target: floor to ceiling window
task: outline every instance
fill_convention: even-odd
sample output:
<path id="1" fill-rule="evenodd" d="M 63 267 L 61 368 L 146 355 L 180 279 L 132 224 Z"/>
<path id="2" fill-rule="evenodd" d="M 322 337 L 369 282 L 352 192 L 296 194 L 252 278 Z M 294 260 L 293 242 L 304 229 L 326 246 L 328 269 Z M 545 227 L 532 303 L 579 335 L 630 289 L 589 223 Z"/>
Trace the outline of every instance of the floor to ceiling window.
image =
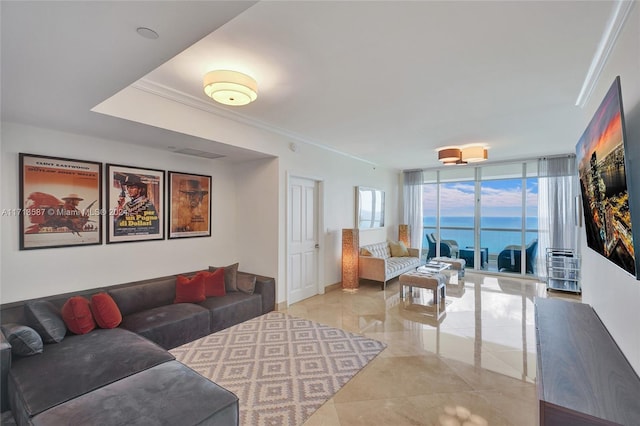
<path id="1" fill-rule="evenodd" d="M 423 197 L 424 232 L 423 249 L 428 252 L 427 257 L 448 256 L 465 259 L 468 268 L 482 270 L 517 273 L 536 274 L 535 259 L 538 255 L 537 244 L 538 233 L 537 216 L 537 161 L 495 165 L 453 167 L 424 172 L 425 179 Z"/>

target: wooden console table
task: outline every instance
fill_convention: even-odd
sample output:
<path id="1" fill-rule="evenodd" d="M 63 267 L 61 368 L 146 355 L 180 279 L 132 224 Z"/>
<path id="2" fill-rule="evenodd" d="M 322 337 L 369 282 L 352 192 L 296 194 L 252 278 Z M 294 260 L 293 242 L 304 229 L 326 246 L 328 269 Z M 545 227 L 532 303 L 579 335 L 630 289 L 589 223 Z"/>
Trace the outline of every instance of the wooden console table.
<path id="1" fill-rule="evenodd" d="M 593 309 L 590 305 L 556 299 L 535 298 L 535 311 L 537 354 L 537 381 L 540 415 L 540 425 L 576 426 L 595 425 L 638 425 L 640 421 L 640 379 L 627 360 Z"/>

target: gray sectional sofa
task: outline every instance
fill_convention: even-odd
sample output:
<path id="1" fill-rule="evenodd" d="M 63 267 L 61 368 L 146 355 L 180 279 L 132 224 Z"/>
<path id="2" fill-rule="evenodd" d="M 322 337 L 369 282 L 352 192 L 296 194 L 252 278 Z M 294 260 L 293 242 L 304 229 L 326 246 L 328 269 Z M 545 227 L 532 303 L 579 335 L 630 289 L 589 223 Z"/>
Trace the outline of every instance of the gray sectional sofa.
<path id="1" fill-rule="evenodd" d="M 273 310 L 275 306 L 275 279 L 237 271 L 238 277 L 256 277 L 254 292 L 228 291 L 225 296 L 209 297 L 198 303 L 173 303 L 176 296 L 176 275 L 4 305 L 0 306 L 3 329 L 16 329 L 15 323 L 31 326 L 34 306 L 57 311 L 72 295 L 88 297 L 99 292 L 108 292 L 122 314 L 122 321 L 118 328 L 93 330 L 86 334 L 76 334 L 63 330 L 64 337 L 58 343 L 44 343 L 41 353 L 30 356 L 13 356 L 9 338 L 0 332 L 0 358 L 2 370 L 2 412 L 10 408 L 18 425 L 84 425 L 88 424 L 117 425 L 151 424 L 156 425 L 238 425 L 238 397 L 177 361 L 167 350 Z"/>

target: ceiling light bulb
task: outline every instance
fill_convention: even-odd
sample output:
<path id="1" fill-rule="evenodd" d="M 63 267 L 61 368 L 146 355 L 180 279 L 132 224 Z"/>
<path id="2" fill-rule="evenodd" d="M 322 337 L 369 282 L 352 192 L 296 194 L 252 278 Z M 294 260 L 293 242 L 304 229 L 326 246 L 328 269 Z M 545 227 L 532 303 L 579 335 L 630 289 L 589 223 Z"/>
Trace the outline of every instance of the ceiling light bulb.
<path id="1" fill-rule="evenodd" d="M 217 70 L 209 72 L 205 75 L 203 84 L 205 93 L 214 100 L 225 105 L 236 106 L 242 106 L 254 101 L 257 97 L 257 83 L 253 78 L 245 74 L 239 72 L 227 70 Z"/>

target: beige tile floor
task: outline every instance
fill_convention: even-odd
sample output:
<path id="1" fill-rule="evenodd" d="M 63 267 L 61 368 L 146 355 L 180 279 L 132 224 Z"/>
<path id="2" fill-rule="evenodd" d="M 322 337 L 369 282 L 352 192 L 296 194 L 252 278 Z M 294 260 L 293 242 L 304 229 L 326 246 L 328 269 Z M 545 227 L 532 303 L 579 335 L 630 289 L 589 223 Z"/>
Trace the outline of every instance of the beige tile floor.
<path id="1" fill-rule="evenodd" d="M 566 297 L 579 302 L 579 298 L 553 292 L 547 294 L 544 283 L 508 277 L 500 277 L 467 272 L 465 279 L 447 286 L 447 297 L 439 312 L 432 304 L 432 291 L 415 288 L 410 296 L 401 300 L 397 278 L 389 283 L 383 292 L 377 282 L 363 282 L 356 293 L 336 289 L 289 306 L 284 312 L 370 337 L 386 343 L 388 347 L 308 419 L 304 426 L 332 425 L 341 426 L 364 425 L 436 425 L 447 426 L 510 425 L 525 426 L 538 424 L 536 388 L 536 359 L 533 297 Z"/>

